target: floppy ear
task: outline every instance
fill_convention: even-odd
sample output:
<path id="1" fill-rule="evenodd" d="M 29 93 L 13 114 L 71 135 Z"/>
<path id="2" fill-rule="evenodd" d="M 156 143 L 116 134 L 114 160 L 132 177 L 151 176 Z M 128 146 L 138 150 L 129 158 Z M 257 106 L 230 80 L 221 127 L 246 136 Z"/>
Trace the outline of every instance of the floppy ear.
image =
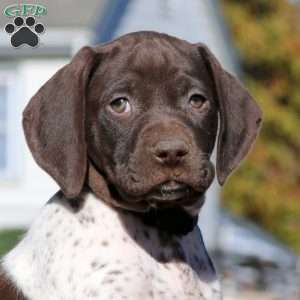
<path id="1" fill-rule="evenodd" d="M 248 152 L 258 133 L 262 117 L 261 111 L 255 101 L 248 92 L 236 78 L 223 69 L 219 62 L 207 47 L 202 44 L 198 44 L 199 49 L 213 80 L 215 89 L 215 95 L 218 103 L 220 120 L 217 150 L 217 162 L 216 166 L 218 181 L 222 186 L 228 176 L 238 165 Z"/>
<path id="2" fill-rule="evenodd" d="M 81 192 L 84 182 L 87 170 L 87 154 L 85 138 L 85 97 L 86 89 L 92 69 L 96 64 L 98 55 L 92 48 L 84 47 L 76 54 L 70 63 L 61 69 L 47 82 L 42 87 L 32 98 L 23 113 L 23 126 L 27 142 L 34 158 L 41 168 L 42 168 L 52 176 L 61 188 L 64 194 L 68 198 L 72 198 L 77 196 Z"/>

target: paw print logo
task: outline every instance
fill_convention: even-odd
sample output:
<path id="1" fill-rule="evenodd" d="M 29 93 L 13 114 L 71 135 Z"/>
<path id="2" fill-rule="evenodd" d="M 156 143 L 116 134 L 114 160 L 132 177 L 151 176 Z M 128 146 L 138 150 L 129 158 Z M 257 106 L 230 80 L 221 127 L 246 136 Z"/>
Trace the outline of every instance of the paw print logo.
<path id="1" fill-rule="evenodd" d="M 5 31 L 9 34 L 11 35 L 11 45 L 14 47 L 18 47 L 24 44 L 26 44 L 32 47 L 34 47 L 38 45 L 39 41 L 39 35 L 43 33 L 44 33 L 45 29 L 44 25 L 41 23 L 36 23 L 36 21 L 34 17 L 30 16 L 25 19 L 26 18 L 20 17 L 19 16 L 15 18 L 13 23 L 8 23 L 5 27 Z"/>

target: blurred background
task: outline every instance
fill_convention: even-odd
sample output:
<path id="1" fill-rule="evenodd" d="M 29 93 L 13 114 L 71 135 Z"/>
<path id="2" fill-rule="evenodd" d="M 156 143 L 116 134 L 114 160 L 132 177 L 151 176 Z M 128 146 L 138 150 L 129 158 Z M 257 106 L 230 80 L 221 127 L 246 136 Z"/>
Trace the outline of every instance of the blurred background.
<path id="1" fill-rule="evenodd" d="M 300 1 L 293 0 L 188 0 L 91 0 L 87 1 L 55 0 L 29 1 L 47 7 L 47 15 L 37 19 L 47 27 L 45 33 L 40 36 L 40 45 L 35 48 L 24 46 L 14 50 L 10 44 L 10 36 L 3 30 L 5 25 L 13 20 L 1 14 L 0 19 L 0 119 L 0 256 L 5 254 L 20 238 L 34 217 L 58 188 L 52 179 L 37 167 L 26 146 L 21 126 L 22 111 L 31 97 L 45 81 L 51 77 L 82 45 L 106 42 L 125 33 L 140 30 L 152 30 L 168 33 L 193 42 L 203 42 L 207 44 L 226 68 L 240 78 L 256 98 L 264 114 L 264 123 L 259 137 L 251 153 L 238 170 L 230 178 L 222 191 L 215 181 L 209 191 L 207 200 L 199 219 L 199 224 L 208 248 L 213 257 L 222 281 L 225 300 L 246 299 L 271 299 L 300 300 L 300 113 Z M 0 6 L 1 12 L 8 5 L 18 3 L 13 1 L 1 0 Z"/>

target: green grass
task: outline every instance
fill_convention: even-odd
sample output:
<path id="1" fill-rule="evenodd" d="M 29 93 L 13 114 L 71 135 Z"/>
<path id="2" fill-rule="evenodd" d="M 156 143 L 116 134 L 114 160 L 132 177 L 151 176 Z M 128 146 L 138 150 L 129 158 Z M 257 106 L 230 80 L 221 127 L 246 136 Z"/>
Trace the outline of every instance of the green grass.
<path id="1" fill-rule="evenodd" d="M 0 231 L 0 257 L 4 255 L 6 253 L 13 247 L 16 245 L 16 244 L 20 239 L 24 233 L 24 230 L 20 229 L 8 229 L 10 230 L 6 230 Z"/>

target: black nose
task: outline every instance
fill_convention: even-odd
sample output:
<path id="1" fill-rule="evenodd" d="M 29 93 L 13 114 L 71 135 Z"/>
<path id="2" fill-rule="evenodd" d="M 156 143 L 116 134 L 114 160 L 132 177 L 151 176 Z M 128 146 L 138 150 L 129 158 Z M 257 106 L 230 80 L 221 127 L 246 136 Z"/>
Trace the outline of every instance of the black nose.
<path id="1" fill-rule="evenodd" d="M 177 164 L 182 161 L 189 151 L 188 146 L 183 140 L 177 139 L 167 139 L 169 140 L 164 140 L 160 141 L 155 145 L 154 150 L 154 156 L 156 160 L 162 164 L 171 165 Z"/>

